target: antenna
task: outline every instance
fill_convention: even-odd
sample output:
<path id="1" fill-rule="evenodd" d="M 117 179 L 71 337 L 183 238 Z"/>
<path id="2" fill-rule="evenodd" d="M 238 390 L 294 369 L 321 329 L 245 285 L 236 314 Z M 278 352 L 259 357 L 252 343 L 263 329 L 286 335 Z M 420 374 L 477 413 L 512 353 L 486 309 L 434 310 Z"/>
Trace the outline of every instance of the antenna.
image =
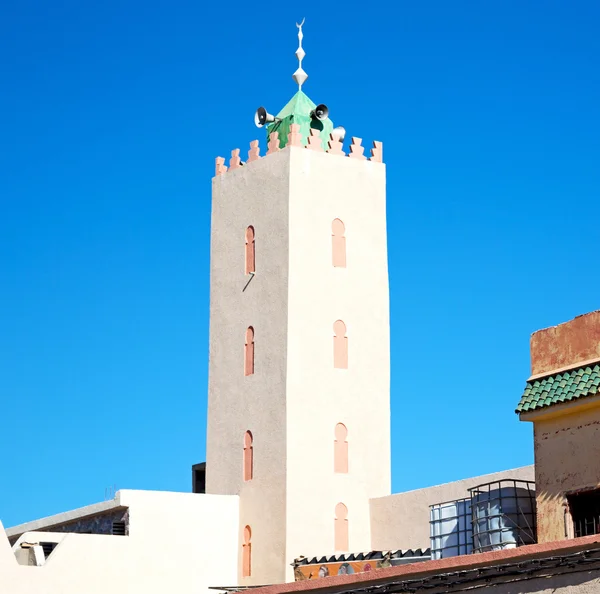
<path id="1" fill-rule="evenodd" d="M 104 499 L 105 501 L 113 499 L 116 494 L 117 489 L 116 484 L 113 484 L 113 486 L 105 487 L 105 492 Z"/>
<path id="2" fill-rule="evenodd" d="M 298 35 L 299 45 L 297 50 L 295 54 L 299 62 L 299 68 L 294 72 L 293 77 L 294 81 L 298 84 L 299 90 L 301 90 L 304 83 L 308 77 L 307 73 L 302 69 L 302 61 L 305 57 L 305 53 L 302 47 L 302 41 L 303 37 L 302 28 L 305 22 L 305 17 L 300 24 L 296 23 L 298 30 Z"/>

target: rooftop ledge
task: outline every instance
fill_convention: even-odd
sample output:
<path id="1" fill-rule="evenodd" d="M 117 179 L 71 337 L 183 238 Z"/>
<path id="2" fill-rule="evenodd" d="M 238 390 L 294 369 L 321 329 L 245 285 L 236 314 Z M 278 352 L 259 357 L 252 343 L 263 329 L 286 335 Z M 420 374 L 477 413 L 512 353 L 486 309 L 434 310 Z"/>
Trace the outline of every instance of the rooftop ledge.
<path id="1" fill-rule="evenodd" d="M 445 574 L 456 575 L 459 571 L 462 579 L 469 579 L 465 572 L 487 568 L 497 568 L 532 563 L 531 571 L 535 571 L 542 559 L 573 556 L 573 565 L 579 555 L 583 559 L 593 556 L 600 564 L 600 534 L 584 537 L 547 543 L 524 546 L 516 548 L 428 561 L 380 569 L 371 572 L 342 575 L 255 588 L 252 594 L 282 594 L 318 590 L 348 592 L 354 590 L 362 590 L 384 584 L 425 580 L 435 577 L 438 587 L 444 586 L 439 577 Z M 472 576 L 476 579 L 486 579 L 487 572 L 479 572 L 481 576 Z"/>
<path id="2" fill-rule="evenodd" d="M 43 530 L 45 528 L 58 526 L 92 516 L 98 515 L 113 510 L 126 507 L 121 502 L 121 491 L 118 491 L 113 499 L 75 509 L 70 511 L 57 514 L 11 527 L 5 530 L 6 534 L 9 538 L 20 535 L 26 532 Z"/>

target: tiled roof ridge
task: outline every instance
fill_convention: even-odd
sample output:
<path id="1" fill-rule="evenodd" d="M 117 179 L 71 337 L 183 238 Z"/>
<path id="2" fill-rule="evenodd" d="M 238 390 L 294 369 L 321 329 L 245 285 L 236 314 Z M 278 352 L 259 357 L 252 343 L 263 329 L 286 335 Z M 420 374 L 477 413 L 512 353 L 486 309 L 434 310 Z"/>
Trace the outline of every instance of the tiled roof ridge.
<path id="1" fill-rule="evenodd" d="M 515 411 L 518 414 L 550 406 L 556 404 L 564 403 L 600 393 L 600 361 L 595 362 L 584 363 L 572 368 L 534 379 L 530 378 L 527 382 L 523 395 Z"/>

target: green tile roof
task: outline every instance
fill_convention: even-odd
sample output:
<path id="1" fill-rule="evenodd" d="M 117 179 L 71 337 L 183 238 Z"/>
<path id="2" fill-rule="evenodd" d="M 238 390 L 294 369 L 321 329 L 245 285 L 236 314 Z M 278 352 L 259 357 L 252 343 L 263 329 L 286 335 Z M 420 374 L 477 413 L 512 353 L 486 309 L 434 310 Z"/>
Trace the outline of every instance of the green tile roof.
<path id="1" fill-rule="evenodd" d="M 600 392 L 600 363 L 592 366 L 587 366 L 528 382 L 515 413 L 521 413 L 547 407 L 552 405 L 570 401 L 596 394 Z"/>
<path id="2" fill-rule="evenodd" d="M 272 123 L 267 126 L 267 141 L 271 132 L 277 131 L 279 135 L 280 148 L 284 148 L 287 144 L 287 139 L 291 124 L 296 124 L 300 125 L 300 133 L 302 137 L 302 144 L 306 145 L 311 128 L 317 128 L 321 133 L 322 145 L 324 150 L 328 149 L 328 142 L 329 136 L 333 130 L 333 123 L 328 117 L 322 121 L 311 118 L 310 112 L 316 108 L 316 104 L 303 92 L 300 89 L 277 115 L 278 120 Z"/>

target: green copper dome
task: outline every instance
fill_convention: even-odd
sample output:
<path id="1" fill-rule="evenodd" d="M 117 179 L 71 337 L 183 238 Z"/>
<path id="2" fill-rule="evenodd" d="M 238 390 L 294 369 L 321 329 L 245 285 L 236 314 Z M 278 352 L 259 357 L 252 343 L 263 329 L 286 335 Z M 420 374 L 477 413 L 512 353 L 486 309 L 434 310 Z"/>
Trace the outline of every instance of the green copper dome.
<path id="1" fill-rule="evenodd" d="M 302 143 L 306 146 L 308 137 L 310 133 L 310 128 L 314 128 L 321 131 L 322 146 L 326 151 L 328 148 L 328 139 L 334 127 L 332 121 L 328 118 L 321 120 L 311 118 L 310 113 L 317 105 L 305 94 L 300 89 L 277 115 L 278 120 L 268 125 L 267 130 L 267 139 L 272 132 L 278 132 L 280 148 L 284 148 L 287 143 L 287 139 L 291 124 L 296 124 L 300 125 L 300 133 L 302 137 Z"/>

